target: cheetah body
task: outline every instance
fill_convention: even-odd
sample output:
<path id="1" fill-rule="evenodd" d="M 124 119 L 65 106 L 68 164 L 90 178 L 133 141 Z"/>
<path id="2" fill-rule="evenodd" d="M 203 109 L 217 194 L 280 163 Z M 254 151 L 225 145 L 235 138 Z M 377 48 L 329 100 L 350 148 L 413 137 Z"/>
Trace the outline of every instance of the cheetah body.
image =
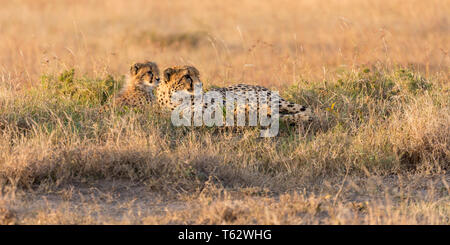
<path id="1" fill-rule="evenodd" d="M 173 110 L 180 104 L 178 104 L 170 99 L 175 92 L 184 91 L 192 95 L 191 99 L 193 102 L 194 84 L 200 83 L 199 72 L 194 67 L 188 66 L 181 67 L 177 67 L 169 68 L 164 71 L 164 81 L 160 83 L 155 92 L 158 103 L 161 107 Z M 263 99 L 264 97 L 254 98 L 246 103 L 244 108 L 236 108 L 234 112 L 235 114 L 241 110 L 244 110 L 246 114 L 251 110 L 259 111 L 261 106 L 262 105 L 266 105 L 266 111 L 269 116 L 271 113 L 267 101 L 270 105 L 273 91 L 261 86 L 242 84 L 221 88 L 216 88 L 209 90 L 220 93 L 224 99 L 222 104 L 225 105 L 227 92 L 232 92 L 239 97 L 240 96 L 249 96 L 245 98 L 250 98 L 261 92 L 265 92 L 267 96 L 265 96 L 268 100 Z M 274 95 L 278 101 L 279 105 L 279 118 L 289 124 L 300 124 L 306 121 L 310 121 L 314 118 L 310 108 L 298 104 L 292 103 L 284 99 L 277 95 Z M 206 101 L 202 106 L 205 110 L 209 106 Z"/>

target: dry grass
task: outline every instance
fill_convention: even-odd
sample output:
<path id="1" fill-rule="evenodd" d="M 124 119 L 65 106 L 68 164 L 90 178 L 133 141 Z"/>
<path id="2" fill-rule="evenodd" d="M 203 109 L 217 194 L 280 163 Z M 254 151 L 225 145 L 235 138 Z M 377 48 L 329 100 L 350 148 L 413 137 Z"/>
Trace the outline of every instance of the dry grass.
<path id="1" fill-rule="evenodd" d="M 217 1 L 109 1 L 4 1 L 0 10 L 1 57 L 0 62 L 0 224 L 348 224 L 450 224 L 449 173 L 450 154 L 449 67 L 448 44 L 450 40 L 449 19 L 450 5 L 449 1 L 264 1 L 239 1 L 239 5 Z M 256 129 L 228 132 L 204 128 L 176 128 L 171 125 L 169 116 L 153 108 L 147 112 L 121 111 L 98 117 L 94 109 L 107 102 L 119 87 L 130 63 L 144 59 L 152 60 L 163 66 L 188 63 L 198 67 L 206 86 L 245 83 L 259 84 L 279 89 L 282 95 L 292 101 L 310 105 L 318 116 L 316 122 L 304 128 L 282 127 L 279 138 L 260 139 Z"/>

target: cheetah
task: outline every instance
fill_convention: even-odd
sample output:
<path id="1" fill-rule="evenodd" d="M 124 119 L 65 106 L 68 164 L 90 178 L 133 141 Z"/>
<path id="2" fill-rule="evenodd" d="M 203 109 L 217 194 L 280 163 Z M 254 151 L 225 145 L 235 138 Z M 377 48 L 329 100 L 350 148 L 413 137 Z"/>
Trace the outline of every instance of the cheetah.
<path id="1" fill-rule="evenodd" d="M 155 93 L 159 106 L 173 111 L 179 104 L 171 100 L 173 93 L 180 91 L 184 91 L 190 94 L 192 100 L 194 95 L 194 84 L 201 84 L 199 71 L 194 66 L 175 66 L 164 70 L 163 75 L 163 80 L 155 90 Z M 312 110 L 308 107 L 287 101 L 279 96 L 277 96 L 279 103 L 279 111 L 280 119 L 286 123 L 293 125 L 297 125 L 306 122 L 312 121 L 313 117 Z M 222 88 L 215 88 L 208 91 L 214 91 L 220 93 L 225 98 L 228 91 L 233 92 L 238 96 L 245 94 L 247 92 L 253 92 L 257 93 L 262 92 L 266 92 L 270 103 L 270 99 L 273 92 L 264 87 L 255 85 L 240 84 Z M 247 113 L 249 108 L 259 110 L 259 105 L 248 103 L 244 109 Z M 260 104 L 267 104 L 267 102 L 260 101 Z M 203 110 L 208 106 L 203 104 Z M 270 111 L 267 112 L 270 116 Z"/>
<path id="2" fill-rule="evenodd" d="M 156 98 L 153 93 L 154 90 L 158 85 L 160 81 L 160 72 L 158 67 L 156 63 L 147 61 L 143 63 L 136 63 L 131 66 L 130 70 L 130 74 L 125 84 L 121 90 L 113 100 L 111 104 L 115 107 L 126 107 L 142 109 L 146 107 L 152 103 Z M 101 112 L 105 111 L 108 106 L 104 107 L 99 111 Z"/>

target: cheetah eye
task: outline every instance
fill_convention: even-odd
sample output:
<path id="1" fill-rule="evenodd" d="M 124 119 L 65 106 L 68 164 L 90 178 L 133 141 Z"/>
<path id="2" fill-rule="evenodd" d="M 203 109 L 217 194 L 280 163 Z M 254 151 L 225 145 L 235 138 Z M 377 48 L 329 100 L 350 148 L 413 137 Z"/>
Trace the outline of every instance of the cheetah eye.
<path id="1" fill-rule="evenodd" d="M 188 75 L 185 75 L 184 78 L 185 79 L 190 82 L 192 82 L 192 78 Z"/>
<path id="2" fill-rule="evenodd" d="M 150 71 L 149 71 L 145 74 L 149 75 L 151 81 L 153 78 L 153 73 Z"/>

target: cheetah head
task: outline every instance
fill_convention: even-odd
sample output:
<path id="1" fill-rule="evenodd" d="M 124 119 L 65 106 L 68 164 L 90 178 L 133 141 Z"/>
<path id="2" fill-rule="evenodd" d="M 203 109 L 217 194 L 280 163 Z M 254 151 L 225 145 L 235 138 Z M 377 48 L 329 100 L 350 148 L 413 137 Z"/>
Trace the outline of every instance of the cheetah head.
<path id="1" fill-rule="evenodd" d="M 156 63 L 152 62 L 146 62 L 142 63 L 136 63 L 131 66 L 130 70 L 130 74 L 132 79 L 135 83 L 135 86 L 137 86 L 144 90 L 148 91 L 152 91 L 158 85 L 160 81 L 160 77 L 159 76 L 160 74 L 159 69 Z"/>
<path id="2" fill-rule="evenodd" d="M 171 67 L 164 70 L 164 81 L 165 85 L 171 88 L 172 92 L 185 91 L 190 94 L 193 94 L 194 90 L 194 85 L 200 83 L 201 83 L 199 76 L 199 71 L 195 67 L 191 66 L 177 66 L 175 67 Z"/>

